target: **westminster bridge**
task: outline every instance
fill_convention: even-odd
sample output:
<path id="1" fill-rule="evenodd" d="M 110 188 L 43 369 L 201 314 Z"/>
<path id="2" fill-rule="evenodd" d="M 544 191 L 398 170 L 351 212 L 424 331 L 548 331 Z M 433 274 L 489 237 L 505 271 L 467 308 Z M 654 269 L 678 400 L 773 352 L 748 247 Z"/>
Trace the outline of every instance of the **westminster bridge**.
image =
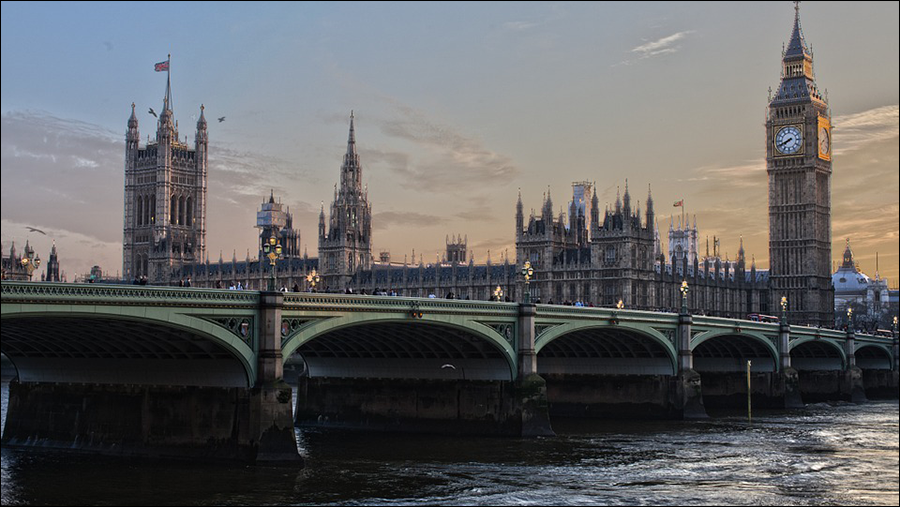
<path id="1" fill-rule="evenodd" d="M 56 447 L 115 454 L 243 460 L 257 462 L 298 461 L 293 425 L 480 434 L 552 435 L 551 416 L 705 418 L 707 406 L 745 406 L 749 390 L 754 406 L 797 407 L 812 400 L 841 399 L 858 402 L 873 396 L 898 396 L 898 338 L 750 321 L 620 309 L 380 296 L 242 291 L 140 286 L 12 282 L 2 281 L 2 353 L 15 365 L 3 445 Z M 299 363 L 296 408 L 292 407 L 292 387 L 284 382 L 283 362 Z"/>

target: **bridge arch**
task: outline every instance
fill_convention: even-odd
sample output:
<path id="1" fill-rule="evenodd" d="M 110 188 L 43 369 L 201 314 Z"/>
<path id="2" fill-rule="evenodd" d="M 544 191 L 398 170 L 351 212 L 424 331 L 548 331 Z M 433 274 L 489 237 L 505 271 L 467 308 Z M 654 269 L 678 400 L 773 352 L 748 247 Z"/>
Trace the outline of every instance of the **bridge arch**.
<path id="1" fill-rule="evenodd" d="M 353 313 L 323 318 L 300 328 L 283 342 L 282 352 L 285 359 L 296 353 L 302 356 L 310 376 L 397 378 L 514 380 L 517 370 L 517 354 L 511 343 L 491 326 L 463 316 L 431 313 L 417 319 L 405 316 L 364 313 Z M 511 320 L 510 330 L 516 329 Z M 510 341 L 516 336 L 511 332 Z"/>
<path id="2" fill-rule="evenodd" d="M 751 360 L 751 369 L 755 371 L 778 372 L 778 352 L 772 341 L 762 334 L 752 331 L 743 331 L 738 333 L 731 329 L 714 329 L 699 333 L 691 339 L 690 344 L 695 369 L 700 372 L 707 371 L 746 371 L 746 360 Z"/>
<path id="3" fill-rule="evenodd" d="M 650 326 L 625 321 L 618 325 L 596 322 L 574 321 L 552 327 L 537 337 L 535 345 L 539 373 L 554 373 L 558 371 L 581 374 L 633 374 L 674 375 L 677 371 L 676 352 L 672 343 L 661 333 Z"/>
<path id="4" fill-rule="evenodd" d="M 823 339 L 812 336 L 808 336 L 791 342 L 789 346 L 791 358 L 791 366 L 798 370 L 830 370 L 841 371 L 846 369 L 847 359 L 845 350 L 835 340 Z"/>
<path id="5" fill-rule="evenodd" d="M 863 370 L 871 369 L 872 370 L 892 370 L 893 358 L 890 350 L 885 346 L 877 344 L 863 344 L 857 347 L 855 353 L 856 365 Z"/>
<path id="6" fill-rule="evenodd" d="M 2 351 L 16 367 L 20 381 L 114 384 L 212 386 L 227 387 L 246 387 L 254 384 L 256 376 L 255 350 L 229 330 L 196 316 L 171 310 L 100 305 L 86 306 L 60 306 L 33 308 L 23 305 L 9 305 L 2 313 Z"/>

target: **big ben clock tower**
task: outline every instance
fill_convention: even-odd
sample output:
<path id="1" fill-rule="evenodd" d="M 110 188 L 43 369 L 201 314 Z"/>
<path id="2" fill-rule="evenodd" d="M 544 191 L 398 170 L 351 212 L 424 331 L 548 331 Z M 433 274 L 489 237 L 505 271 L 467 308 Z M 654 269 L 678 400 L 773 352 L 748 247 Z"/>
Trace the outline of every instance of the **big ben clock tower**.
<path id="1" fill-rule="evenodd" d="M 790 41 L 783 53 L 782 79 L 777 91 L 768 104 L 766 127 L 766 150 L 768 187 L 770 279 L 771 287 L 770 299 L 776 306 L 783 296 L 787 298 L 788 321 L 792 323 L 830 326 L 833 322 L 834 294 L 831 282 L 830 262 L 831 258 L 831 120 L 828 105 L 816 86 L 813 70 L 813 57 L 804 39 L 799 18 L 799 2 L 795 2 L 795 16 Z"/>

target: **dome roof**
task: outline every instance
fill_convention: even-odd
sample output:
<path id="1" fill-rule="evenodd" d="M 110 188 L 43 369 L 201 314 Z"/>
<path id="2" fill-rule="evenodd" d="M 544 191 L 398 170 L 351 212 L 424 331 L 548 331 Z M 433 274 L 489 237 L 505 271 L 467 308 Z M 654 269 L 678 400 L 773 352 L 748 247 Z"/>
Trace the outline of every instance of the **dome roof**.
<path id="1" fill-rule="evenodd" d="M 853 256 L 848 239 L 845 251 L 843 255 L 843 262 L 841 266 L 832 276 L 832 280 L 835 291 L 835 296 L 865 295 L 870 283 L 870 278 L 866 275 L 858 270 L 853 260 Z"/>
<path id="2" fill-rule="evenodd" d="M 869 277 L 863 273 L 857 271 L 855 267 L 849 269 L 842 267 L 831 276 L 835 291 L 835 296 L 848 295 L 857 295 L 865 294 L 868 288 L 870 281 Z"/>

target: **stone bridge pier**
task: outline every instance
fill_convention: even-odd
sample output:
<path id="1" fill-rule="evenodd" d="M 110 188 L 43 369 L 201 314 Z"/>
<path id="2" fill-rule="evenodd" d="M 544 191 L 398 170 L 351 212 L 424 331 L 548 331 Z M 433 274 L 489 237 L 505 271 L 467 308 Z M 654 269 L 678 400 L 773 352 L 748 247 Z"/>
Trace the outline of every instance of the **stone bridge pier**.
<path id="1" fill-rule="evenodd" d="M 706 406 L 710 408 L 747 408 L 749 392 L 752 407 L 777 408 L 795 408 L 803 406 L 798 373 L 791 365 L 790 344 L 790 327 L 783 323 L 778 326 L 776 334 L 761 335 L 754 329 L 744 329 L 741 323 L 735 322 L 730 328 L 706 331 L 695 331 L 691 351 L 696 369 L 702 380 L 702 395 Z"/>
<path id="2" fill-rule="evenodd" d="M 232 304 L 231 314 L 238 306 L 247 317 L 236 321 L 234 334 L 213 323 L 217 309 L 205 309 L 206 323 L 170 307 L 130 306 L 115 308 L 109 305 L 45 305 L 51 311 L 37 312 L 27 304 L 3 301 L 2 350 L 16 368 L 17 378 L 10 382 L 8 410 L 2 438 L 3 446 L 52 448 L 123 456 L 234 461 L 250 463 L 303 465 L 295 440 L 291 410 L 291 388 L 281 380 L 280 317 L 281 293 L 263 293 Z M 148 294 L 165 289 L 145 289 Z"/>
<path id="3" fill-rule="evenodd" d="M 427 304 L 395 298 L 386 302 L 400 307 L 373 320 L 362 313 L 353 316 L 324 313 L 299 325 L 299 331 L 286 339 L 286 350 L 304 363 L 304 374 L 299 377 L 295 424 L 302 427 L 331 427 L 383 431 L 522 436 L 553 435 L 548 413 L 544 380 L 537 373 L 534 340 L 534 305 L 498 304 L 489 309 L 485 303 L 432 301 Z M 470 307 L 481 320 L 456 313 L 460 305 Z M 368 300 L 361 299 L 358 304 L 369 304 Z"/>

